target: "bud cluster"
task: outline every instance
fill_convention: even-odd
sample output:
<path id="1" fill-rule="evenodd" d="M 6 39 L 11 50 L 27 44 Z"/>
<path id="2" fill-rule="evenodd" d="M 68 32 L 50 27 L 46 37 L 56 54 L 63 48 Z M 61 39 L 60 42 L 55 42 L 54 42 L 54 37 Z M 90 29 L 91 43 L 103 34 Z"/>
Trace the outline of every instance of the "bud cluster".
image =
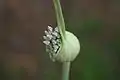
<path id="1" fill-rule="evenodd" d="M 46 46 L 46 52 L 48 52 L 50 57 L 54 62 L 56 60 L 54 59 L 56 54 L 57 54 L 60 49 L 61 45 L 61 37 L 60 33 L 58 29 L 58 28 L 57 26 L 54 30 L 51 26 L 48 26 L 48 30 L 46 31 L 45 32 L 45 36 L 43 36 L 44 40 L 43 42 Z"/>

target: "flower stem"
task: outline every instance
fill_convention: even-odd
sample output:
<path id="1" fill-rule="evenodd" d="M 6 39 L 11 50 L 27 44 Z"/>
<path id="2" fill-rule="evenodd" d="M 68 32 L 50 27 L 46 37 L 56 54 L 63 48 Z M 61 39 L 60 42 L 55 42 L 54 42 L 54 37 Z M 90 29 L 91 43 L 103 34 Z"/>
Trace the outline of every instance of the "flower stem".
<path id="1" fill-rule="evenodd" d="M 70 62 L 63 62 L 63 66 L 62 69 L 63 67 L 62 74 L 62 80 L 69 80 L 69 76 L 70 68 Z"/>
<path id="2" fill-rule="evenodd" d="M 57 22 L 58 28 L 59 28 L 62 39 L 62 41 L 65 37 L 65 24 L 63 15 L 60 3 L 60 0 L 53 0 L 54 5 L 56 14 Z"/>

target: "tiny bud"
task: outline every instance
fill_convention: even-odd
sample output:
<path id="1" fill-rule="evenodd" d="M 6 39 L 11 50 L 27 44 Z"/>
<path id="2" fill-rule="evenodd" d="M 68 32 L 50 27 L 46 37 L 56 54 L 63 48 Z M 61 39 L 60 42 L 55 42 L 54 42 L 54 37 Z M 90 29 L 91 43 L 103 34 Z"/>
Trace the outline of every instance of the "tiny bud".
<path id="1" fill-rule="evenodd" d="M 44 44 L 49 45 L 51 43 L 48 41 L 43 41 Z"/>

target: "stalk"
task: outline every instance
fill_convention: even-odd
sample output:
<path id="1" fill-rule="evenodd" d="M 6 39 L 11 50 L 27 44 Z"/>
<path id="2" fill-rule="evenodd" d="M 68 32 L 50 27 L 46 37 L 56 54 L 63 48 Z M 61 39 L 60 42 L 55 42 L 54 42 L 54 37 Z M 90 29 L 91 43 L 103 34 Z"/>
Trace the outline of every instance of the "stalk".
<path id="1" fill-rule="evenodd" d="M 60 3 L 60 0 L 53 0 L 53 5 L 54 3 L 55 10 L 57 21 L 57 25 L 60 31 L 61 36 L 62 38 L 62 42 L 64 38 L 65 40 L 65 24 L 63 15 Z"/>
<path id="2" fill-rule="evenodd" d="M 63 68 L 62 73 L 62 80 L 69 80 L 69 76 L 70 68 L 70 62 L 63 62 L 63 65 L 62 70 Z"/>
<path id="3" fill-rule="evenodd" d="M 66 34 L 65 33 L 65 24 L 63 15 L 60 3 L 60 0 L 53 0 L 53 5 L 54 3 L 55 10 L 57 21 L 57 25 L 59 29 L 61 36 L 62 41 L 62 45 L 63 47 L 63 42 L 65 39 Z M 63 62 L 62 71 L 62 80 L 69 80 L 69 76 L 70 66 L 70 62 Z"/>

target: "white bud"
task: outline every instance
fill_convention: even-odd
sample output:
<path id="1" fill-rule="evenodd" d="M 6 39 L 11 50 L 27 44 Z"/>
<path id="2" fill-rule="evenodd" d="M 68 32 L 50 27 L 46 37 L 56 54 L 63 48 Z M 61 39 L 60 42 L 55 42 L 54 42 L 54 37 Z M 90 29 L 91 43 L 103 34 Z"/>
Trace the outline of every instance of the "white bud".
<path id="1" fill-rule="evenodd" d="M 63 40 L 63 45 L 59 51 L 56 55 L 56 60 L 62 62 L 68 61 L 72 61 L 76 58 L 80 51 L 80 45 L 79 41 L 75 35 L 70 32 L 66 31 L 65 40 Z"/>
<path id="2" fill-rule="evenodd" d="M 51 43 L 48 41 L 43 41 L 44 44 L 49 45 Z"/>
<path id="3" fill-rule="evenodd" d="M 54 29 L 50 26 L 48 26 L 48 29 L 51 33 L 53 30 Z"/>

